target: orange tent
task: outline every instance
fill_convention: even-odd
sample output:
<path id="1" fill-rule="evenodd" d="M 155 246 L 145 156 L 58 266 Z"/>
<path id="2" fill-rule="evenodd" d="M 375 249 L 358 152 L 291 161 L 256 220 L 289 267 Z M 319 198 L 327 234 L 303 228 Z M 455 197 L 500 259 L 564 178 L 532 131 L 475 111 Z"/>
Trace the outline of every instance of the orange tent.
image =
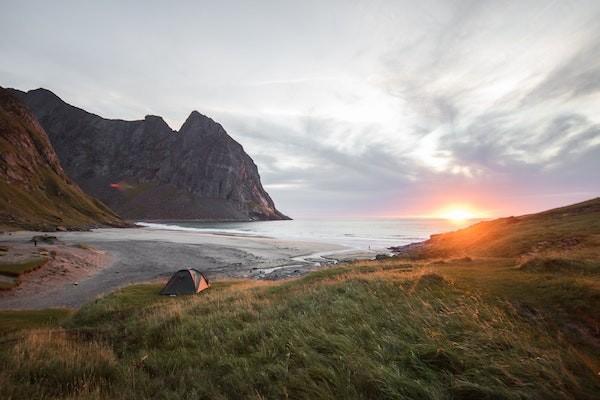
<path id="1" fill-rule="evenodd" d="M 169 295 L 192 294 L 200 292 L 208 288 L 209 286 L 209 281 L 203 274 L 203 273 L 195 269 L 183 269 L 174 273 L 160 293 L 162 295 Z"/>

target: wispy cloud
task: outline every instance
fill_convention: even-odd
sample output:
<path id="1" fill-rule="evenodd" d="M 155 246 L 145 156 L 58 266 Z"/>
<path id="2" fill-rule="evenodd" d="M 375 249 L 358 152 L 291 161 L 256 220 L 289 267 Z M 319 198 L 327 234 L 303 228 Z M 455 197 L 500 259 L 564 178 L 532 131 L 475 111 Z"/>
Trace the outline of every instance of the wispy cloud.
<path id="1" fill-rule="evenodd" d="M 186 2 L 170 7 L 148 2 L 143 7 L 117 2 L 89 3 L 73 2 L 6 2 L 0 21 L 0 35 L 13 40 L 0 41 L 2 84 L 27 89 L 44 85 L 76 105 L 108 117 L 139 118 L 148 113 L 164 115 L 175 129 L 193 108 L 215 117 L 246 149 L 257 162 L 264 184 L 284 212 L 297 215 L 422 214 L 442 201 L 466 197 L 502 214 L 548 207 L 600 194 L 600 30 L 600 4 L 596 1 L 538 1 L 500 2 L 431 0 L 423 2 L 402 1 L 263 2 L 249 6 L 244 2 L 205 3 Z M 111 30 L 106 30 L 105 20 L 111 20 Z"/>

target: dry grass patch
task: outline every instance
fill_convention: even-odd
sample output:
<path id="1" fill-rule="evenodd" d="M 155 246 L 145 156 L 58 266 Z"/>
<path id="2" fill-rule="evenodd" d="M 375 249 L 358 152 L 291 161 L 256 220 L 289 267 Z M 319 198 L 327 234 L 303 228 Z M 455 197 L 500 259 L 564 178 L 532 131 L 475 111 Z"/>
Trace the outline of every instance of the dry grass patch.
<path id="1" fill-rule="evenodd" d="M 117 359 L 110 347 L 102 343 L 88 340 L 83 340 L 61 329 L 46 329 L 44 330 L 33 330 L 26 333 L 6 356 L 8 362 L 11 368 L 3 374 L 3 378 L 17 384 L 10 385 L 4 393 L 5 398 L 19 398 L 26 396 L 72 396 L 90 393 L 98 393 L 101 389 L 109 387 L 120 379 L 120 373 Z"/>

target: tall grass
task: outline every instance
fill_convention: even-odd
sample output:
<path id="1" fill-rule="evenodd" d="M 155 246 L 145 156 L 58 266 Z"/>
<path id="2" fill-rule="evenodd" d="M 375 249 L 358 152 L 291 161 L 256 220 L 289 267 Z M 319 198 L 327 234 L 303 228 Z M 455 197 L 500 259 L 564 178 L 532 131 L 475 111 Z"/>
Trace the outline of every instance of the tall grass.
<path id="1" fill-rule="evenodd" d="M 388 262 L 379 264 L 355 265 L 314 273 L 302 279 L 283 282 L 223 281 L 197 296 L 172 298 L 158 297 L 158 285 L 132 286 L 84 307 L 58 329 L 31 331 L 21 337 L 14 336 L 15 348 L 3 351 L 0 397 L 79 398 L 258 398 L 324 399 L 329 398 L 450 399 L 594 398 L 600 389 L 598 380 L 570 344 L 548 330 L 543 320 L 533 321 L 524 319 L 503 304 L 454 285 L 440 275 L 418 268 L 410 269 L 403 263 Z"/>

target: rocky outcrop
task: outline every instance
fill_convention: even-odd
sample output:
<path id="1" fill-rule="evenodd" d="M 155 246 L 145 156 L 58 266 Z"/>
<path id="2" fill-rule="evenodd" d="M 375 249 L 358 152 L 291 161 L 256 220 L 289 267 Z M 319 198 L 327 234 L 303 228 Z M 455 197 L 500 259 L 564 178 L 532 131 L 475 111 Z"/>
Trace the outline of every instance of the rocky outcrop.
<path id="1" fill-rule="evenodd" d="M 173 131 L 161 117 L 149 115 L 142 120 L 130 121 L 106 119 L 69 105 L 48 90 L 39 89 L 26 92 L 14 91 L 32 110 L 46 130 L 62 164 L 70 177 L 88 193 L 98 198 L 122 216 L 131 219 L 200 219 L 223 220 L 271 220 L 288 218 L 276 209 L 273 202 L 262 186 L 256 165 L 239 144 L 228 135 L 221 125 L 196 111 L 191 113 L 179 131 Z"/>
<path id="2" fill-rule="evenodd" d="M 87 195 L 72 181 L 65 174 L 45 132 L 36 119 L 20 100 L 14 96 L 6 89 L 0 87 L 0 226 L 17 227 L 36 230 L 79 229 L 102 225 L 125 226 L 122 220 L 104 205 Z"/>

